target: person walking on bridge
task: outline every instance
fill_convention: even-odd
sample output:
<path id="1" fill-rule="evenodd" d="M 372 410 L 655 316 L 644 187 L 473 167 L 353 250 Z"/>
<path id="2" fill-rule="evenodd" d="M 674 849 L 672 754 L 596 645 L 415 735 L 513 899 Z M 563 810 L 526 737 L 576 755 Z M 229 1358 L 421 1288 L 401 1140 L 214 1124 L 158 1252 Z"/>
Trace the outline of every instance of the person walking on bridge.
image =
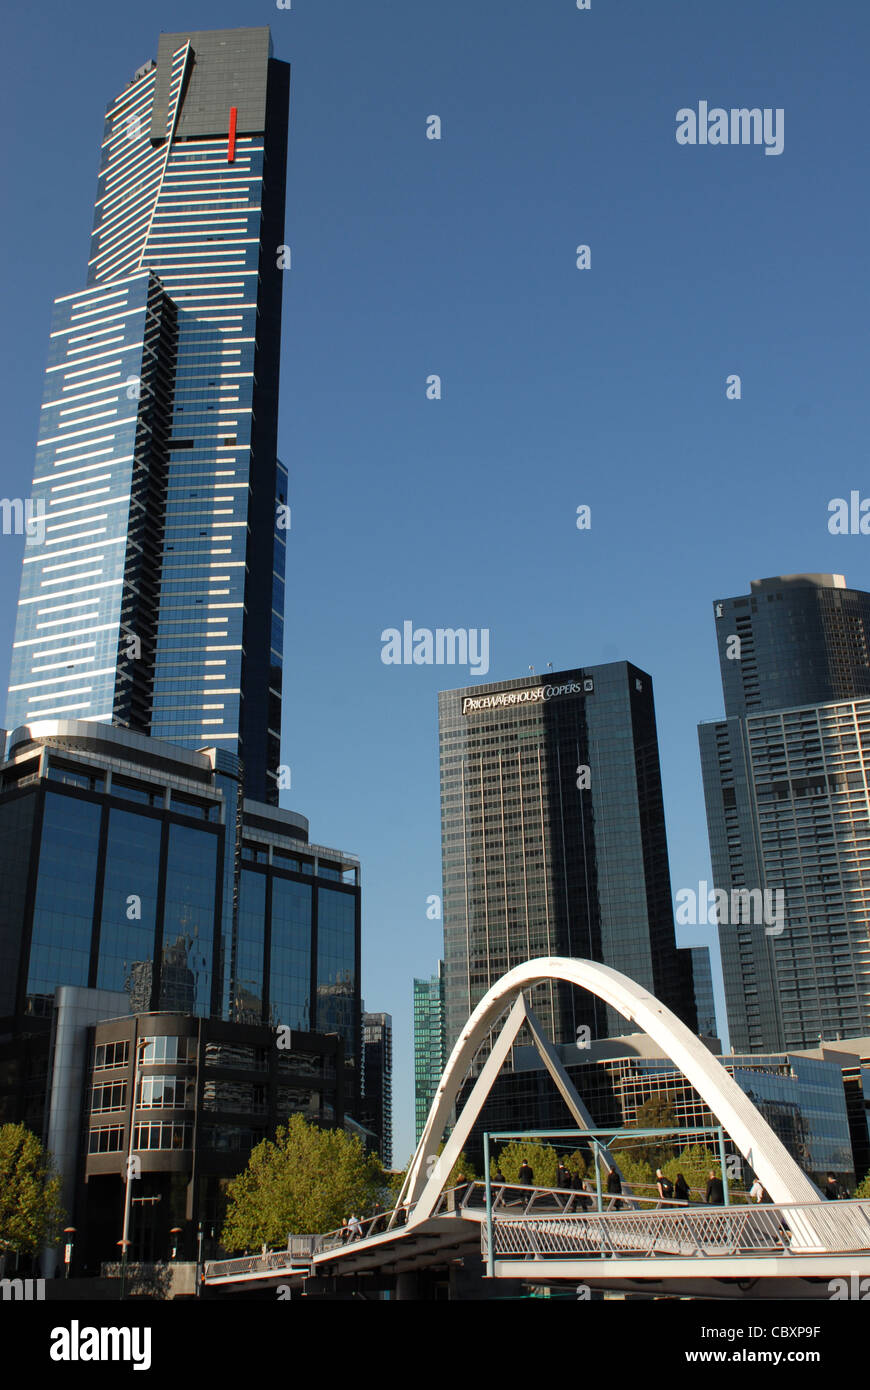
<path id="1" fill-rule="evenodd" d="M 622 1185 L 620 1176 L 616 1168 L 611 1168 L 608 1172 L 606 1187 L 607 1192 L 615 1200 L 611 1200 L 608 1208 L 618 1211 L 622 1209 L 623 1203 L 618 1199 L 622 1193 Z"/>
<path id="2" fill-rule="evenodd" d="M 678 1173 L 674 1185 L 673 1194 L 674 1200 L 683 1206 L 690 1206 L 691 1196 L 689 1187 L 682 1173 Z"/>
<path id="3" fill-rule="evenodd" d="M 665 1176 L 662 1170 L 659 1167 L 656 1171 L 656 1185 L 660 1200 L 657 1204 L 657 1210 L 661 1207 L 664 1202 L 668 1202 L 673 1198 L 674 1188 L 669 1178 Z"/>
<path id="4" fill-rule="evenodd" d="M 519 1169 L 518 1178 L 520 1185 L 529 1187 L 534 1185 L 534 1173 L 525 1156 Z"/>
<path id="5" fill-rule="evenodd" d="M 716 1176 L 715 1171 L 711 1169 L 708 1175 L 708 1180 L 706 1188 L 706 1203 L 709 1205 L 722 1205 L 724 1202 L 724 1191 L 722 1182 L 720 1178 Z"/>

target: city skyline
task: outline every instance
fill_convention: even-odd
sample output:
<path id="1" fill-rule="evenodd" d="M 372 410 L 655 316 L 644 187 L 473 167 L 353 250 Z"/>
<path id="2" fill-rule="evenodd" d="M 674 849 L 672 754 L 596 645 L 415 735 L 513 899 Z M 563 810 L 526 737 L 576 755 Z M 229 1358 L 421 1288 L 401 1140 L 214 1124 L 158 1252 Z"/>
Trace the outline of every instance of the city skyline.
<path id="1" fill-rule="evenodd" d="M 869 18 L 834 9 L 819 32 L 815 7 L 731 6 L 729 26 L 679 0 L 665 14 L 637 5 L 626 14 L 499 5 L 497 18 L 449 3 L 421 44 L 418 19 L 394 14 L 376 42 L 365 17 L 344 3 L 332 17 L 299 7 L 270 14 L 276 54 L 296 64 L 287 233 L 294 265 L 286 275 L 280 454 L 293 472 L 286 648 L 296 655 L 285 676 L 284 756 L 294 780 L 285 804 L 302 806 L 327 839 L 357 851 L 365 868 L 364 994 L 393 1013 L 397 1040 L 411 1037 L 411 977 L 429 975 L 441 953 L 439 920 L 426 916 L 430 896 L 440 894 L 435 708 L 437 692 L 473 678 L 453 669 L 382 664 L 379 634 L 411 617 L 422 626 L 484 628 L 491 632 L 489 680 L 629 656 L 654 679 L 673 890 L 711 878 L 695 726 L 722 708 L 709 606 L 717 594 L 741 592 L 747 577 L 802 570 L 848 574 L 855 587 L 869 587 L 863 536 L 830 533 L 828 502 L 853 490 L 863 454 L 866 359 L 857 283 L 863 275 L 862 193 L 845 174 L 860 161 L 860 34 Z M 114 72 L 131 72 L 153 49 L 155 16 L 131 11 L 121 32 L 108 8 L 93 7 L 99 42 L 82 45 L 77 17 L 60 9 L 37 36 L 25 14 L 10 16 L 10 40 L 21 57 L 2 99 L 29 115 L 3 153 L 7 175 L 36 211 L 25 239 L 12 221 L 3 228 L 5 264 L 17 267 L 5 303 L 15 351 L 1 386 L 9 430 L 5 494 L 28 497 L 50 300 L 80 283 L 94 183 L 93 154 Z M 674 139 L 674 113 L 699 98 L 787 111 L 787 141 L 778 159 L 751 149 L 681 148 Z M 233 4 L 191 5 L 184 19 L 211 29 L 239 24 Z M 2 537 L 0 575 L 15 590 L 24 540 Z M 395 1101 L 412 1148 L 410 1068 Z M 680 944 L 712 944 L 713 928 L 679 933 Z M 425 137 L 430 112 L 443 117 L 441 144 Z M 3 613 L 2 660 L 11 650 L 13 613 Z M 577 244 L 592 245 L 591 271 L 576 269 Z M 725 379 L 741 373 L 743 399 L 726 399 Z M 49 97 L 34 105 L 28 87 L 39 71 Z M 443 400 L 426 399 L 426 378 L 442 375 Z M 576 529 L 579 505 L 592 505 L 591 530 Z M 156 23 L 174 31 L 178 18 L 167 10 Z"/>

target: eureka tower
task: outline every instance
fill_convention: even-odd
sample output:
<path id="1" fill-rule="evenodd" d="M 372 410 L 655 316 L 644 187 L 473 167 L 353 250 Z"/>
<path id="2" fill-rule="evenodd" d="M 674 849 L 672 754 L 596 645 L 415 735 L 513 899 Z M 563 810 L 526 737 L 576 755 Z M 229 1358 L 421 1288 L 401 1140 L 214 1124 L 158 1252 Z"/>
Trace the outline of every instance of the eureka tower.
<path id="1" fill-rule="evenodd" d="M 276 456 L 289 66 L 273 59 L 268 28 L 160 35 L 157 59 L 142 66 L 106 111 L 87 285 L 55 301 L 34 472 L 33 511 L 41 519 L 25 548 L 6 716 L 7 727 L 66 719 L 111 723 L 192 748 L 214 745 L 242 758 L 246 796 L 277 805 L 283 647 L 285 470 Z"/>

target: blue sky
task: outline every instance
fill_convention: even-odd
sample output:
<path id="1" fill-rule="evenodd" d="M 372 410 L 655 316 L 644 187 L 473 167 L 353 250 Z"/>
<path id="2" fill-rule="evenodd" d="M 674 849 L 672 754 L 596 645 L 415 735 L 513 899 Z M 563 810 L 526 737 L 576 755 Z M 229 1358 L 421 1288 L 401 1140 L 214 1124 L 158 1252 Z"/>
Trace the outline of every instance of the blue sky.
<path id="1" fill-rule="evenodd" d="M 737 0 L 714 6 L 691 0 L 596 0 L 582 13 L 572 0 L 367 0 L 294 0 L 288 11 L 258 0 L 68 6 L 53 1 L 7 12 L 2 161 L 8 212 L 2 223 L 7 355 L 2 375 L 3 495 L 29 496 L 52 299 L 84 285 L 104 107 L 156 48 L 159 31 L 270 24 L 277 56 L 292 63 L 288 212 L 280 449 L 291 475 L 283 753 L 294 782 L 286 803 L 310 816 L 313 839 L 360 853 L 364 874 L 364 993 L 368 1008 L 392 1012 L 395 1026 L 395 1160 L 403 1162 L 413 1142 L 411 977 L 432 974 L 441 950 L 440 923 L 426 920 L 427 895 L 440 892 L 436 691 L 471 682 L 466 669 L 383 665 L 380 634 L 387 626 L 489 628 L 492 680 L 628 657 L 654 676 L 674 891 L 710 875 L 695 724 L 722 712 L 711 601 L 747 591 L 751 578 L 803 570 L 844 572 L 852 586 L 870 588 L 866 537 L 828 535 L 828 500 L 870 485 L 866 477 L 866 83 L 870 12 L 863 0 Z M 784 152 L 772 157 L 756 146 L 678 146 L 675 112 L 704 100 L 712 106 L 784 109 Z M 0 678 L 6 683 L 23 541 L 0 536 Z M 680 944 L 712 944 L 712 928 L 682 931 Z M 742 400 L 725 400 L 728 374 L 741 375 Z M 426 400 L 426 377 L 441 375 L 443 399 Z M 578 505 L 592 506 L 592 530 L 575 528 Z M 575 268 L 577 244 L 591 246 L 591 270 Z M 441 116 L 442 140 L 426 140 L 428 115 Z"/>

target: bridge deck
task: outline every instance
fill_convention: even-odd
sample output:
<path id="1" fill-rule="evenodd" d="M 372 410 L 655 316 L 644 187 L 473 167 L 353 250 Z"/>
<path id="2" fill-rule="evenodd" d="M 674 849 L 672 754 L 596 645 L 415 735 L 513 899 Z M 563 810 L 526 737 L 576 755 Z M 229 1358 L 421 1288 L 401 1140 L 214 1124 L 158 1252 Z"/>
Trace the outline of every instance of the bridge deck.
<path id="1" fill-rule="evenodd" d="M 505 1187 L 493 1188 L 493 1277 L 530 1280 L 534 1271 L 538 1281 L 569 1279 L 577 1281 L 644 1280 L 708 1275 L 712 1278 L 830 1278 L 838 1274 L 870 1274 L 870 1201 L 780 1205 L 676 1208 L 674 1204 L 651 1210 L 644 1200 L 625 1194 L 621 1210 L 576 1211 L 576 1192 Z M 360 1237 L 350 1239 L 346 1230 L 313 1237 L 292 1237 L 289 1250 L 205 1264 L 204 1282 L 209 1285 L 250 1285 L 295 1282 L 320 1274 L 339 1275 L 371 1273 L 392 1274 L 444 1262 L 479 1249 L 486 1261 L 488 1233 L 482 1183 L 446 1191 L 431 1217 L 415 1222 L 413 1210 L 383 1213 L 363 1223 Z"/>

